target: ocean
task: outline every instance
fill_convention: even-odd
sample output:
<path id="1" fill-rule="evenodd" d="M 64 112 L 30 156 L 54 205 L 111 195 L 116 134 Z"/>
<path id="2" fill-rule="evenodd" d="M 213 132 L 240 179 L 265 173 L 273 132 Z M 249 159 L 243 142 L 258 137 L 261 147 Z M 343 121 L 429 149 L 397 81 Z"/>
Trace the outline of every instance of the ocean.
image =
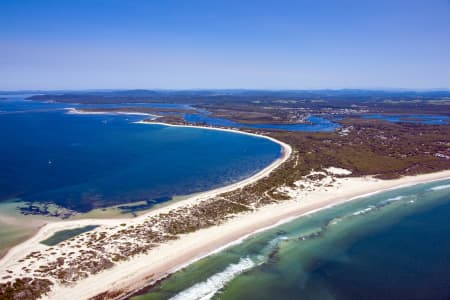
<path id="1" fill-rule="evenodd" d="M 87 212 L 93 209 L 139 201 L 147 201 L 142 208 L 170 200 L 174 196 L 191 194 L 234 183 L 258 172 L 279 157 L 281 153 L 281 146 L 267 139 L 234 133 L 202 129 L 169 127 L 160 125 L 135 124 L 143 116 L 103 115 L 68 115 L 64 109 L 68 105 L 24 101 L 22 96 L 0 101 L 0 194 L 0 203 L 14 199 L 19 201 L 51 203 L 78 212 Z"/>
<path id="2" fill-rule="evenodd" d="M 366 197 L 303 217 L 255 235 L 236 245 L 201 260 L 174 274 L 168 279 L 134 297 L 133 300 L 166 299 L 296 299 L 326 300 L 361 299 L 449 299 L 450 295 L 450 200 L 450 180 L 446 180 L 403 188 Z"/>

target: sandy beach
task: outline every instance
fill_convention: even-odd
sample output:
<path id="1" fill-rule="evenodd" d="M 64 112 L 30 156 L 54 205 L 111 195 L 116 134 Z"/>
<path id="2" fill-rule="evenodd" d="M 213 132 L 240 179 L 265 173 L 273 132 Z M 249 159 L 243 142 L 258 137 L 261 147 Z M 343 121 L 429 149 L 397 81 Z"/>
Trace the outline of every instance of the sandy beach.
<path id="1" fill-rule="evenodd" d="M 152 114 L 148 113 L 138 112 L 116 111 L 110 111 L 112 112 L 104 111 L 84 111 L 74 108 L 66 108 L 67 112 L 67 114 L 88 115 L 125 115 L 144 116 L 148 116 L 154 118 L 160 117 L 157 115 Z"/>
<path id="2" fill-rule="evenodd" d="M 70 285 L 63 285 L 56 282 L 45 299 L 87 299 L 107 291 L 118 291 L 119 298 L 140 289 L 197 260 L 243 240 L 250 235 L 302 216 L 372 194 L 401 187 L 450 178 L 450 170 L 422 175 L 405 177 L 392 180 L 381 180 L 370 177 L 347 177 L 351 174 L 347 170 L 336 168 L 329 168 L 323 171 L 324 177 L 320 182 L 304 180 L 295 184 L 298 188 L 283 187 L 284 191 L 290 195 L 292 199 L 268 205 L 249 212 L 238 214 L 219 226 L 214 226 L 183 235 L 178 239 L 163 243 L 144 254 L 139 254 L 128 260 L 118 262 L 111 268 L 77 281 Z M 62 230 L 90 225 L 101 225 L 93 231 L 114 235 L 117 231 L 124 223 L 128 226 L 142 225 L 148 217 L 164 213 L 176 208 L 190 206 L 225 192 L 241 188 L 269 175 L 275 169 L 288 159 L 292 151 L 289 145 L 265 136 L 228 129 L 205 127 L 205 129 L 230 131 L 269 139 L 281 145 L 283 150 L 282 156 L 260 172 L 249 178 L 234 184 L 199 194 L 154 210 L 133 219 L 87 219 L 49 223 L 41 229 L 35 236 L 10 250 L 0 261 L 0 277 L 7 275 L 6 270 L 11 270 L 18 277 L 27 275 L 20 260 L 34 251 L 45 251 L 49 248 L 39 242 Z M 73 250 L 65 246 L 48 253 L 40 262 L 52 262 L 62 253 Z M 170 125 L 159 123 L 165 126 L 185 126 L 183 125 Z M 127 242 L 134 243 L 131 237 Z M 86 249 L 82 244 L 81 249 Z"/>
<path id="3" fill-rule="evenodd" d="M 241 181 L 222 187 L 204 192 L 199 193 L 185 199 L 174 202 L 167 205 L 163 205 L 159 208 L 150 211 L 136 218 L 119 218 L 107 219 L 109 218 L 95 219 L 90 218 L 62 221 L 50 221 L 39 229 L 39 230 L 34 236 L 22 243 L 10 249 L 0 260 L 0 278 L 9 273 L 5 270 L 19 270 L 23 266 L 18 261 L 32 252 L 49 249 L 39 241 L 47 239 L 56 232 L 90 225 L 99 225 L 103 230 L 105 226 L 113 227 L 125 222 L 128 224 L 139 224 L 149 217 L 168 212 L 179 207 L 189 206 L 215 196 L 219 194 L 238 189 L 255 182 L 264 177 L 269 175 L 271 172 L 288 159 L 292 151 L 289 145 L 266 136 L 250 133 L 229 129 L 206 127 L 200 127 L 200 128 L 209 130 L 217 130 L 249 135 L 270 140 L 280 145 L 282 150 L 280 157 L 265 168 L 252 176 Z M 148 125 L 152 124 L 168 126 L 187 127 L 199 128 L 198 126 L 173 125 L 162 123 L 157 123 L 140 121 L 135 123 Z M 67 113 L 80 114 L 92 114 L 89 112 L 84 112 L 74 109 L 70 109 Z M 56 258 L 55 254 L 47 257 L 46 261 L 48 262 Z"/>
<path id="4" fill-rule="evenodd" d="M 332 188 L 320 188 L 311 192 L 303 198 L 267 206 L 255 212 L 240 215 L 222 225 L 200 230 L 196 232 L 182 236 L 180 239 L 164 244 L 145 255 L 141 255 L 101 273 L 90 277 L 70 287 L 59 286 L 45 299 L 86 299 L 105 291 L 119 290 L 133 292 L 184 267 L 189 264 L 210 254 L 237 243 L 249 236 L 256 233 L 289 221 L 295 218 L 375 193 L 421 183 L 450 178 L 450 170 L 437 173 L 408 177 L 392 180 L 378 180 L 370 177 L 337 179 L 338 185 Z M 63 224 L 53 224 L 52 228 L 47 228 L 49 232 L 42 231 L 43 236 L 37 239 L 32 239 L 36 242 L 51 232 L 62 229 Z M 94 220 L 83 220 L 78 226 L 92 224 Z"/>

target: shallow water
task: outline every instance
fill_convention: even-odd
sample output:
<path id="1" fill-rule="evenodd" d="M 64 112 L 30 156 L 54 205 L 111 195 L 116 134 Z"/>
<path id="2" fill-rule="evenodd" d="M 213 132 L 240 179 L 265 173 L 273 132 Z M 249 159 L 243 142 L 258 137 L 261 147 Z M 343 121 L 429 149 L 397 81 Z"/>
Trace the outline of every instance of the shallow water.
<path id="1" fill-rule="evenodd" d="M 58 231 L 48 238 L 40 242 L 43 244 L 49 246 L 53 246 L 86 232 L 90 231 L 98 227 L 98 225 L 87 225 L 87 226 L 71 229 Z"/>
<path id="2" fill-rule="evenodd" d="M 36 232 L 38 228 L 51 219 L 43 216 L 35 216 L 31 217 L 20 214 L 17 210 L 17 203 L 14 201 L 8 201 L 0 203 L 0 257 L 5 254 L 7 249 L 31 237 Z"/>
<path id="3" fill-rule="evenodd" d="M 450 180 L 400 189 L 364 198 L 307 216 L 256 235 L 235 246 L 197 262 L 143 294 L 132 299 L 168 299 L 173 297 L 181 299 L 448 299 L 450 295 L 450 239 Z"/>

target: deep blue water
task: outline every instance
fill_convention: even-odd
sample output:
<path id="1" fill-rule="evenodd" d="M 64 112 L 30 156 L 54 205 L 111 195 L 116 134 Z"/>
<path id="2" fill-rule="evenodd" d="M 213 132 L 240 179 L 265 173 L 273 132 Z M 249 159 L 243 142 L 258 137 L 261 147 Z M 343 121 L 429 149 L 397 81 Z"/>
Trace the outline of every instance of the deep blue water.
<path id="1" fill-rule="evenodd" d="M 106 115 L 66 115 L 64 108 L 72 105 L 24 101 L 22 97 L 16 97 L 9 100 L 0 100 L 0 201 L 16 198 L 27 201 L 49 202 L 81 212 L 85 212 L 95 208 L 144 200 L 156 200 L 150 203 L 165 201 L 176 195 L 183 195 L 206 190 L 238 181 L 255 173 L 280 156 L 280 146 L 268 140 L 245 135 L 201 129 L 168 127 L 159 125 L 146 125 L 132 123 L 143 117 Z"/>
<path id="2" fill-rule="evenodd" d="M 309 117 L 308 120 L 312 124 L 245 124 L 237 123 L 228 119 L 218 118 L 206 115 L 198 114 L 186 114 L 184 117 L 186 121 L 196 123 L 204 123 L 208 125 L 215 126 L 223 126 L 240 128 L 244 127 L 262 129 L 275 129 L 293 131 L 321 132 L 333 131 L 340 126 L 338 124 L 331 121 L 325 118 L 314 116 Z"/>
<path id="3" fill-rule="evenodd" d="M 407 114 L 397 115 L 375 114 L 368 114 L 361 117 L 367 119 L 377 119 L 397 123 L 403 122 L 408 123 L 426 124 L 433 125 L 444 125 L 449 123 L 450 117 L 441 115 L 427 115 Z"/>
<path id="4" fill-rule="evenodd" d="M 371 196 L 301 218 L 256 235 L 237 245 L 199 261 L 172 276 L 135 299 L 143 300 L 168 299 L 172 297 L 176 299 L 295 299 L 318 300 L 349 300 L 372 299 L 377 300 L 418 299 L 449 300 L 450 293 L 450 180 L 404 188 Z"/>

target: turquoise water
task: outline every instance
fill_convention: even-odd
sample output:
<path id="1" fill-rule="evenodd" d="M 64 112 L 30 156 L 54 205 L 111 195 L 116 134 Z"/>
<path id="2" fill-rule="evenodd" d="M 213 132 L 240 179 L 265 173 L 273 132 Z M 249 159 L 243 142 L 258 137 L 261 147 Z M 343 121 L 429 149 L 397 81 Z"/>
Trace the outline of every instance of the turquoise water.
<path id="1" fill-rule="evenodd" d="M 146 209 L 157 203 L 166 201 L 177 195 L 186 195 L 233 183 L 258 172 L 280 156 L 281 147 L 269 140 L 235 133 L 189 128 L 180 128 L 157 125 L 146 125 L 133 123 L 143 118 L 136 116 L 99 115 L 66 115 L 65 104 L 24 101 L 25 95 L 0 100 L 0 203 L 16 197 L 22 201 L 51 203 L 80 212 L 116 205 L 123 205 L 125 210 L 130 209 L 125 203 L 144 201 L 142 205 L 131 209 Z"/>
<path id="2" fill-rule="evenodd" d="M 133 299 L 223 299 L 370 299 L 450 299 L 450 180 L 437 182 L 399 189 L 368 197 L 298 219 L 256 235 L 235 246 L 197 262 Z"/>

